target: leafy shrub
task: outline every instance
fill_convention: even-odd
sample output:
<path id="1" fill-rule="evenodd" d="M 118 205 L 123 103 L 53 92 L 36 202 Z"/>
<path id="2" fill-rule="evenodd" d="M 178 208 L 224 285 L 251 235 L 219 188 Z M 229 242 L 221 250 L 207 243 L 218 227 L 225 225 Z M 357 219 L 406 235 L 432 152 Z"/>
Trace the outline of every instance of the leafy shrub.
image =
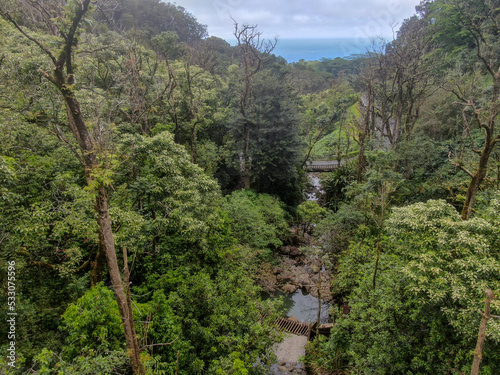
<path id="1" fill-rule="evenodd" d="M 255 248 L 275 248 L 280 247 L 289 234 L 284 205 L 276 198 L 267 194 L 258 194 L 250 190 L 239 190 L 226 197 L 226 201 L 223 205 L 223 209 L 228 212 L 228 215 L 232 221 L 231 224 L 232 233 L 240 243 L 249 245 Z"/>
<path id="2" fill-rule="evenodd" d="M 419 203 L 395 209 L 384 225 L 386 229 L 382 245 L 383 251 L 379 259 L 376 288 L 373 280 L 376 258 L 373 238 L 366 238 L 363 243 L 351 244 L 349 250 L 341 257 L 334 289 L 349 295 L 350 315 L 339 314 L 329 342 L 321 346 L 322 357 L 332 359 L 321 363 L 328 368 L 339 370 L 348 365 L 359 373 L 396 374 L 410 373 L 429 374 L 441 374 L 457 372 L 469 372 L 481 317 L 478 311 L 483 309 L 485 288 L 489 288 L 498 291 L 500 287 L 500 263 L 498 257 L 498 231 L 492 223 L 479 218 L 463 221 L 453 206 L 445 202 L 432 200 L 425 203 Z M 487 337 L 483 355 L 482 372 L 493 373 L 500 371 L 500 324 L 492 319 L 488 325 Z M 492 218 L 491 212 L 496 210 L 496 202 L 493 198 L 487 217 Z M 499 309 L 498 305 L 493 305 L 493 310 Z"/>
<path id="3" fill-rule="evenodd" d="M 85 293 L 77 302 L 70 305 L 62 317 L 63 324 L 61 328 L 67 335 L 67 353 L 66 357 L 70 359 L 85 351 L 93 350 L 97 351 L 112 350 L 121 350 L 124 346 L 124 334 L 116 300 L 112 291 L 107 288 L 103 284 L 99 284 Z"/>

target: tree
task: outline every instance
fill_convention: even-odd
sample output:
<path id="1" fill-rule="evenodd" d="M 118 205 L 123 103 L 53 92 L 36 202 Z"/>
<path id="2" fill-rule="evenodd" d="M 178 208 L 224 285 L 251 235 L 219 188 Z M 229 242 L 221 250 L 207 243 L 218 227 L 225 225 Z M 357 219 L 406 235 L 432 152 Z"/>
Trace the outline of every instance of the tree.
<path id="1" fill-rule="evenodd" d="M 57 31 L 59 49 L 53 49 L 40 38 L 36 36 L 18 23 L 5 4 L 0 9 L 2 17 L 12 24 L 22 35 L 43 51 L 52 63 L 51 70 L 39 68 L 40 73 L 55 86 L 61 95 L 66 111 L 68 123 L 80 149 L 78 156 L 85 168 L 85 176 L 89 189 L 96 193 L 95 204 L 95 210 L 99 231 L 100 251 L 105 255 L 124 330 L 129 357 L 134 373 L 144 374 L 144 370 L 140 357 L 131 305 L 130 294 L 125 291 L 118 263 L 113 236 L 104 174 L 103 161 L 99 160 L 98 149 L 88 127 L 78 99 L 75 78 L 74 52 L 78 43 L 80 28 L 83 19 L 89 12 L 91 0 L 85 0 L 80 3 L 71 3 L 57 9 L 61 17 L 60 22 L 54 23 L 48 18 L 49 12 L 42 7 L 33 9 L 51 26 L 52 31 Z"/>
<path id="2" fill-rule="evenodd" d="M 365 121 L 370 121 L 370 116 L 375 116 L 372 121 L 378 131 L 381 143 L 388 142 L 392 147 L 396 147 L 402 142 L 410 139 L 420 114 L 420 110 L 425 101 L 436 89 L 432 58 L 431 54 L 433 43 L 431 36 L 431 30 L 426 19 L 414 16 L 404 21 L 395 40 L 380 47 L 373 46 L 374 51 L 369 54 L 366 61 L 364 75 L 368 81 L 363 83 L 366 92 L 363 104 L 366 108 Z"/>
<path id="3" fill-rule="evenodd" d="M 275 249 L 282 245 L 288 234 L 288 228 L 286 220 L 286 215 L 282 204 L 278 199 L 267 194 L 258 194 L 251 190 L 239 190 L 227 196 L 223 208 L 229 215 L 232 219 L 231 226 L 233 235 L 237 238 L 239 243 L 243 244 L 247 244 L 254 248 L 259 249 L 270 248 Z"/>
<path id="4" fill-rule="evenodd" d="M 246 154 L 249 159 L 247 164 L 251 167 L 246 172 L 251 172 L 250 181 L 251 187 L 260 192 L 279 196 L 286 204 L 293 205 L 299 202 L 301 198 L 299 188 L 300 142 L 298 137 L 299 129 L 298 118 L 296 108 L 298 104 L 297 98 L 285 82 L 286 72 L 280 62 L 276 63 L 255 75 L 252 87 L 254 97 L 252 105 L 248 110 L 246 116 L 247 130 L 252 130 L 247 135 L 249 149 Z"/>
<path id="5" fill-rule="evenodd" d="M 307 233 L 311 235 L 314 228 L 320 221 L 327 211 L 325 208 L 320 206 L 317 201 L 306 201 L 297 206 L 297 215 L 300 223 L 303 229 L 303 234 Z"/>
<path id="6" fill-rule="evenodd" d="M 181 61 L 165 62 L 168 71 L 169 81 L 169 88 L 166 93 L 165 97 L 166 111 L 174 127 L 173 131 L 176 142 L 180 144 L 186 144 L 190 151 L 192 162 L 197 162 L 198 150 L 198 135 L 202 129 L 206 129 L 214 122 L 214 118 L 218 108 L 218 93 L 222 85 L 221 78 L 204 70 L 199 67 L 192 64 L 190 54 L 186 54 Z"/>
<path id="7" fill-rule="evenodd" d="M 363 72 L 360 75 L 360 81 L 365 95 L 359 99 L 359 104 L 361 116 L 356 128 L 357 132 L 353 137 L 359 146 L 359 150 L 357 159 L 356 176 L 357 183 L 361 183 L 364 170 L 366 166 L 366 158 L 365 154 L 369 141 L 375 130 L 375 93 L 374 89 L 375 81 L 375 59 L 371 58 L 367 58 Z"/>
<path id="8" fill-rule="evenodd" d="M 240 158 L 242 177 L 242 183 L 245 189 L 249 189 L 251 185 L 251 137 L 256 130 L 257 124 L 251 121 L 250 116 L 256 96 L 253 90 L 254 81 L 254 77 L 263 67 L 263 63 L 269 58 L 269 54 L 273 51 L 277 43 L 277 38 L 273 41 L 261 39 L 262 33 L 257 30 L 257 26 L 243 25 L 240 27 L 238 23 L 234 20 L 234 30 L 233 34 L 237 40 L 239 52 L 239 61 L 242 72 L 241 82 L 237 82 L 236 93 L 238 100 L 237 106 L 240 117 L 237 122 L 240 146 Z"/>
<path id="9" fill-rule="evenodd" d="M 150 44 L 153 37 L 164 32 L 172 32 L 177 34 L 181 42 L 191 44 L 195 43 L 207 36 L 207 26 L 199 23 L 194 16 L 183 7 L 174 3 L 164 2 L 157 0 L 120 0 L 105 7 L 106 3 L 99 5 L 99 11 L 94 15 L 97 19 L 107 24 L 111 30 L 126 31 L 132 33 L 146 44 Z"/>
<path id="10" fill-rule="evenodd" d="M 477 343 L 474 353 L 474 359 L 472 367 L 471 375 L 478 375 L 483 352 L 485 338 L 486 336 L 486 331 L 488 320 L 491 319 L 490 308 L 491 302 L 494 298 L 493 290 L 487 288 L 486 292 L 486 296 L 484 312 L 482 316 Z"/>
<path id="11" fill-rule="evenodd" d="M 496 126 L 496 122 L 500 113 L 499 99 L 500 91 L 500 60 L 498 56 L 499 45 L 497 36 L 500 31 L 500 13 L 498 9 L 498 4 L 494 1 L 456 0 L 450 2 L 455 12 L 459 14 L 462 27 L 467 30 L 473 38 L 478 62 L 481 66 L 481 71 L 475 73 L 475 77 L 472 77 L 472 90 L 468 90 L 466 86 L 459 84 L 451 89 L 463 106 L 462 117 L 466 136 L 468 137 L 471 149 L 479 158 L 476 165 L 471 169 L 459 158 L 453 159 L 450 155 L 450 161 L 465 172 L 471 177 L 462 211 L 462 217 L 465 221 L 470 218 L 477 194 L 486 178 L 491 156 L 500 139 L 500 135 Z M 473 136 L 474 128 L 480 129 L 483 133 L 484 137 L 478 146 Z M 478 85 L 486 84 L 491 87 L 484 96 L 478 93 Z"/>
<path id="12" fill-rule="evenodd" d="M 431 34 L 425 19 L 414 16 L 405 21 L 398 32 L 397 38 L 386 46 L 386 55 L 391 68 L 394 73 L 392 80 L 392 111 L 394 122 L 393 127 L 386 127 L 387 134 L 393 145 L 410 138 L 420 114 L 420 110 L 425 100 L 435 89 L 435 76 L 433 72 L 433 67 L 431 50 L 432 44 Z"/>
<path id="13" fill-rule="evenodd" d="M 384 249 L 378 261 L 377 289 L 373 289 L 372 280 L 373 266 L 376 261 L 371 255 L 376 239 L 376 234 L 360 243 L 352 241 L 349 250 L 342 255 L 334 287 L 349 296 L 350 315 L 340 315 L 329 343 L 323 349 L 334 365 L 333 353 L 340 353 L 343 364 L 349 363 L 357 372 L 372 372 L 388 374 L 409 373 L 444 373 L 455 370 L 469 373 L 481 315 L 477 312 L 483 307 L 484 290 L 488 288 L 497 289 L 499 285 L 498 243 L 494 217 L 476 218 L 466 221 L 462 220 L 454 207 L 442 201 L 431 201 L 394 209 L 384 224 Z M 488 340 L 484 348 L 483 362 L 485 372 L 498 373 L 499 323 L 489 321 Z M 486 211 L 498 212 L 498 198 L 493 198 Z M 498 303 L 490 307 L 498 309 Z"/>
<path id="14" fill-rule="evenodd" d="M 319 153 L 317 145 L 337 127 L 339 138 L 345 137 L 342 127 L 351 125 L 349 120 L 352 115 L 352 107 L 355 103 L 357 98 L 352 88 L 345 82 L 338 82 L 331 88 L 316 94 L 309 94 L 302 97 L 302 102 L 305 107 L 305 111 L 304 117 L 301 121 L 301 132 L 307 143 L 307 147 L 305 151 L 305 155 L 302 160 L 303 167 L 312 156 Z M 341 150 L 341 142 L 338 141 L 336 155 L 337 159 L 344 157 L 349 150 Z M 329 150 L 333 157 L 334 150 Z"/>

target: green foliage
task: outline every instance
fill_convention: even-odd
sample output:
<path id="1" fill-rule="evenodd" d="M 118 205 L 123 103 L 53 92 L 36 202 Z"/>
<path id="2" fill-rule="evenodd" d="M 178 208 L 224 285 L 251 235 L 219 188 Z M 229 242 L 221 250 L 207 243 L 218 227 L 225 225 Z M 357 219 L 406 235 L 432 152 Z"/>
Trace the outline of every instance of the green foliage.
<path id="1" fill-rule="evenodd" d="M 450 2 L 439 0 L 434 1 L 421 4 L 417 9 L 426 19 L 430 21 L 429 31 L 436 49 L 443 58 L 440 62 L 440 68 L 447 67 L 453 67 L 459 60 L 462 69 L 468 70 L 476 57 L 474 54 L 475 47 L 474 36 L 467 28 L 463 27 L 467 21 L 465 15 L 457 11 L 456 4 L 460 3 L 454 1 Z"/>
<path id="2" fill-rule="evenodd" d="M 375 258 L 370 239 L 365 239 L 362 244 L 352 244 L 348 252 L 341 257 L 336 284 L 337 291 L 349 296 L 350 315 L 340 314 L 330 342 L 322 346 L 322 353 L 332 359 L 327 365 L 345 367 L 348 363 L 358 371 L 389 374 L 410 373 L 446 373 L 453 370 L 469 371 L 472 360 L 471 351 L 475 346 L 480 317 L 477 311 L 482 309 L 485 288 L 499 289 L 500 264 L 498 260 L 498 230 L 490 223 L 481 219 L 462 221 L 454 208 L 442 201 L 429 201 L 395 209 L 385 224 L 386 234 L 383 244 L 384 251 L 379 258 L 377 288 L 373 290 L 372 277 Z M 498 370 L 499 325 L 496 321 L 488 325 L 488 337 L 484 353 L 484 368 L 494 372 Z M 341 362 L 334 360 L 341 353 Z"/>
<path id="3" fill-rule="evenodd" d="M 124 339 L 123 328 L 118 310 L 118 306 L 114 297 L 113 292 L 102 284 L 99 284 L 91 289 L 74 304 L 70 304 L 62 317 L 62 325 L 61 330 L 67 334 L 67 344 L 64 355 L 65 358 L 73 359 L 81 353 L 91 350 L 100 352 L 109 351 L 117 351 L 123 349 Z"/>
<path id="4" fill-rule="evenodd" d="M 103 21 L 114 19 L 112 26 L 117 30 L 121 30 L 129 31 L 131 35 L 144 39 L 147 44 L 153 37 L 163 32 L 175 32 L 183 43 L 193 43 L 207 36 L 206 26 L 199 23 L 194 16 L 181 6 L 174 3 L 162 2 L 158 0 L 126 0 L 121 3 L 119 8 L 115 7 L 101 9 L 101 12 L 96 12 L 96 19 Z"/>
<path id="5" fill-rule="evenodd" d="M 276 64 L 273 70 L 265 71 L 259 74 L 253 88 L 255 99 L 254 107 L 248 119 L 257 132 L 253 136 L 252 168 L 253 172 L 253 187 L 259 192 L 278 196 L 286 203 L 292 205 L 298 202 L 300 195 L 298 180 L 297 166 L 299 162 L 298 118 L 296 112 L 296 97 L 284 80 L 284 68 Z"/>
<path id="6" fill-rule="evenodd" d="M 325 71 L 331 74 L 335 77 L 346 75 L 350 75 L 357 74 L 361 73 L 362 67 L 364 60 L 364 55 L 352 55 L 347 58 L 338 57 L 331 59 L 325 58 L 321 59 L 319 66 L 320 71 Z"/>
<path id="7" fill-rule="evenodd" d="M 202 270 L 194 274 L 189 274 L 189 267 L 183 267 L 181 279 L 164 279 L 156 291 L 151 302 L 140 308 L 146 323 L 143 328 L 142 341 L 146 347 L 151 346 L 150 352 L 155 357 L 146 364 L 154 371 L 164 371 L 169 374 L 174 374 L 178 366 L 180 374 L 200 374 L 204 372 L 215 373 L 222 371 L 237 371 L 234 373 L 244 373 L 252 368 L 258 356 L 265 363 L 269 355 L 268 349 L 273 340 L 268 323 L 260 323 L 258 319 L 260 312 L 257 308 L 260 304 L 257 297 L 258 289 L 247 275 L 244 267 L 240 267 L 230 255 L 221 270 L 215 275 L 211 276 Z M 175 284 L 174 290 L 166 294 L 171 285 Z M 271 311 L 273 306 L 267 306 Z"/>
<path id="8" fill-rule="evenodd" d="M 324 219 L 319 222 L 315 229 L 314 233 L 315 237 L 323 251 L 331 258 L 333 264 L 337 264 L 336 260 L 343 252 L 347 250 L 350 243 L 359 236 L 361 239 L 366 234 L 367 228 L 366 218 L 360 210 L 354 204 L 344 204 L 335 212 L 328 210 Z"/>
<path id="9" fill-rule="evenodd" d="M 352 128 L 360 116 L 355 104 L 358 99 L 351 85 L 344 81 L 340 81 L 332 88 L 316 93 L 305 95 L 301 98 L 304 107 L 301 124 L 301 134 L 305 139 L 307 146 L 306 155 L 313 160 L 329 160 L 341 158 L 345 158 L 353 146 L 351 136 Z"/>
<path id="10" fill-rule="evenodd" d="M 172 31 L 164 31 L 159 34 L 153 37 L 152 40 L 153 47 L 157 53 L 163 55 L 165 58 L 174 60 L 180 58 L 182 51 L 182 47 L 179 43 L 179 37 L 176 32 Z"/>
<path id="11" fill-rule="evenodd" d="M 121 180 L 113 199 L 119 205 L 128 205 L 129 209 L 134 207 L 141 216 L 145 226 L 143 234 L 146 241 L 146 251 L 153 255 L 160 254 L 165 257 L 170 253 L 198 262 L 203 259 L 207 262 L 212 263 L 218 260 L 219 252 L 230 240 L 225 236 L 222 213 L 217 209 L 222 200 L 217 183 L 204 174 L 199 167 L 191 163 L 183 147 L 174 143 L 170 133 L 164 132 L 152 137 L 131 136 L 123 140 L 123 156 L 126 161 L 122 166 L 125 178 Z M 131 202 L 135 203 L 130 207 Z"/>
<path id="12" fill-rule="evenodd" d="M 257 249 L 268 248 L 275 248 L 280 247 L 289 234 L 285 211 L 283 205 L 278 199 L 266 194 L 258 194 L 250 190 L 239 190 L 226 197 L 226 201 L 222 207 L 228 214 L 231 219 L 231 225 L 232 233 L 240 243 L 249 245 Z"/>
<path id="13" fill-rule="evenodd" d="M 317 201 L 306 201 L 297 206 L 297 213 L 298 219 L 301 224 L 303 228 L 303 232 L 306 233 L 306 232 L 310 233 L 316 224 L 318 224 L 327 211 L 324 207 L 321 207 Z"/>
<path id="14" fill-rule="evenodd" d="M 441 201 L 430 201 L 427 203 L 396 209 L 388 223 L 388 232 L 394 240 L 394 253 L 404 258 L 407 263 L 404 272 L 410 280 L 409 290 L 424 299 L 439 306 L 453 328 L 463 337 L 474 337 L 479 321 L 475 312 L 479 306 L 486 288 L 498 289 L 500 266 L 498 259 L 499 252 L 498 243 L 491 241 L 498 236 L 498 230 L 490 222 L 477 218 L 462 222 L 454 208 Z M 496 336 L 494 329 L 491 333 L 492 337 Z M 404 243 L 400 242 L 404 237 Z"/>
<path id="15" fill-rule="evenodd" d="M 334 171 L 325 175 L 321 181 L 322 188 L 324 192 L 323 198 L 325 206 L 334 211 L 337 211 L 340 207 L 341 203 L 346 199 L 346 192 L 349 184 L 353 182 L 354 178 L 353 170 L 348 166 L 341 166 Z"/>
<path id="16" fill-rule="evenodd" d="M 85 375 L 115 373 L 127 373 L 128 367 L 128 359 L 123 351 L 109 351 L 101 353 L 90 350 L 86 351 L 79 356 L 75 358 L 73 362 L 68 362 L 62 359 L 54 352 L 44 348 L 41 353 L 36 356 L 34 368 L 37 374 L 52 375 Z"/>

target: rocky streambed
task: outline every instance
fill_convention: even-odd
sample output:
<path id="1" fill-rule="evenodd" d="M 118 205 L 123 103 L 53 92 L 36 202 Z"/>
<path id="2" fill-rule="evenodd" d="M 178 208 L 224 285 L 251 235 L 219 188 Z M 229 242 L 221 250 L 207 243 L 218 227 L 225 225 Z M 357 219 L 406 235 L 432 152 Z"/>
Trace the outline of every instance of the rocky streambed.
<path id="1" fill-rule="evenodd" d="M 280 261 L 274 265 L 264 264 L 260 267 L 257 279 L 266 294 L 272 298 L 279 297 L 284 298 L 284 306 L 288 315 L 291 319 L 309 323 L 316 322 L 318 315 L 318 288 L 321 284 L 321 322 L 326 323 L 329 318 L 328 312 L 331 300 L 331 274 L 323 268 L 319 260 L 306 255 L 299 246 L 283 246 L 279 249 Z M 300 357 L 305 355 L 305 346 L 308 337 L 287 334 L 283 342 L 275 346 L 274 351 L 279 361 L 269 369 L 273 375 L 306 375 L 304 364 L 300 362 Z"/>
<path id="2" fill-rule="evenodd" d="M 300 289 L 309 294 L 317 298 L 319 285 L 321 285 L 321 297 L 324 302 L 331 302 L 331 292 L 330 288 L 331 282 L 331 276 L 329 272 L 322 268 L 319 260 L 312 258 L 301 252 L 300 247 L 294 246 L 282 246 L 279 251 L 281 260 L 278 265 L 264 264 L 260 269 L 257 279 L 264 291 L 271 294 L 277 291 L 281 291 L 285 293 L 293 293 Z"/>

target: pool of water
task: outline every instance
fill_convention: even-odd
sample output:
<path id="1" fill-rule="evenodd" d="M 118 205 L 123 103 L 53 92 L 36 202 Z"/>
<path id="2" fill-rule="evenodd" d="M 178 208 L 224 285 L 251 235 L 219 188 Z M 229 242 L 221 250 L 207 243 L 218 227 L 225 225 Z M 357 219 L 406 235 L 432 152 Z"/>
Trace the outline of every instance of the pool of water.
<path id="1" fill-rule="evenodd" d="M 268 294 L 263 296 L 263 298 L 281 298 L 284 303 L 283 306 L 283 315 L 288 317 L 295 316 L 301 322 L 313 322 L 317 321 L 318 307 L 318 299 L 310 294 L 307 293 L 301 289 L 297 289 L 296 293 L 285 293 L 277 291 L 271 295 Z M 321 323 L 327 323 L 329 319 L 328 311 L 330 307 L 330 304 L 322 302 L 321 307 Z"/>

